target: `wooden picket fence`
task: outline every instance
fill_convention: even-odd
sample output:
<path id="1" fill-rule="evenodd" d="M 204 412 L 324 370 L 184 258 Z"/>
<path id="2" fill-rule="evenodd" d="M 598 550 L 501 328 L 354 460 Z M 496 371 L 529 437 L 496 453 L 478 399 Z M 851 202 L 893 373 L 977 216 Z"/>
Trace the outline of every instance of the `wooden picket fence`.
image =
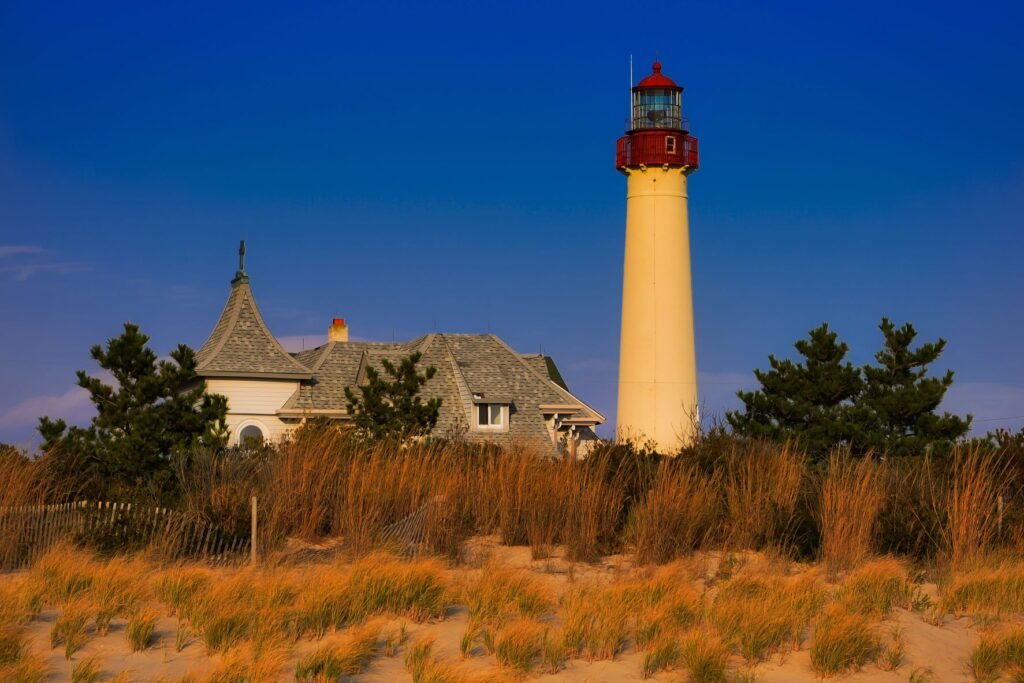
<path id="1" fill-rule="evenodd" d="M 0 571 L 10 571 L 28 566 L 55 544 L 64 540 L 98 539 L 112 547 L 128 546 L 149 547 L 160 557 L 169 561 L 188 559 L 217 564 L 238 564 L 250 559 L 250 539 L 226 533 L 205 521 L 190 518 L 180 512 L 167 508 L 136 505 L 106 501 L 79 501 L 62 504 L 17 507 L 0 509 Z"/>

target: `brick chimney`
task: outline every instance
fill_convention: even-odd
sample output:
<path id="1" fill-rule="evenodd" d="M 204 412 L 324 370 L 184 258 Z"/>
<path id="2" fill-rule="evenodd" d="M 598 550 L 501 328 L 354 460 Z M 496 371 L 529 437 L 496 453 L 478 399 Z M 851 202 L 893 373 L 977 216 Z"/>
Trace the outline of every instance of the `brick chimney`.
<path id="1" fill-rule="evenodd" d="M 344 318 L 334 318 L 328 330 L 328 342 L 349 342 L 349 329 Z"/>

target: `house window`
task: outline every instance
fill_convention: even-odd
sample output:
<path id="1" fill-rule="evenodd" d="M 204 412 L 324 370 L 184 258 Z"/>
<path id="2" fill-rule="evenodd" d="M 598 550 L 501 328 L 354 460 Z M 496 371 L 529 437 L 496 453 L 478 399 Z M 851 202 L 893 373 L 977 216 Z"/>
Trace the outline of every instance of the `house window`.
<path id="1" fill-rule="evenodd" d="M 238 444 L 243 447 L 250 446 L 261 446 L 265 439 L 265 435 L 263 431 L 258 425 L 253 424 L 249 424 L 241 428 L 238 434 Z"/>
<path id="2" fill-rule="evenodd" d="M 479 429 L 496 430 L 504 430 L 507 428 L 508 414 L 508 406 L 504 404 L 490 404 L 482 403 L 477 405 L 477 426 Z"/>
<path id="3" fill-rule="evenodd" d="M 676 154 L 676 137 L 672 136 L 667 136 L 665 139 L 665 152 L 671 154 Z"/>

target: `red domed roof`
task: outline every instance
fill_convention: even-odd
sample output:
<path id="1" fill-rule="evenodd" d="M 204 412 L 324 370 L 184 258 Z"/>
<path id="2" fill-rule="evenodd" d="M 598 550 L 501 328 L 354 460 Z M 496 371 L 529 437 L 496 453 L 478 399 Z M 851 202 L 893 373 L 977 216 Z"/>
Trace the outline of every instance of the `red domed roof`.
<path id="1" fill-rule="evenodd" d="M 665 88 L 682 90 L 682 87 L 677 85 L 673 80 L 661 73 L 661 62 L 655 61 L 652 68 L 653 73 L 640 81 L 633 89 L 642 89 Z"/>

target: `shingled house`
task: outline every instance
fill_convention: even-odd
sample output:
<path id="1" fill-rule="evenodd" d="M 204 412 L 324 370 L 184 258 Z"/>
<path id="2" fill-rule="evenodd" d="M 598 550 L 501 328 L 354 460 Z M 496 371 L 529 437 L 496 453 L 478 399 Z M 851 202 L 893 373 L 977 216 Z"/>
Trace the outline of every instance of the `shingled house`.
<path id="1" fill-rule="evenodd" d="M 438 370 L 420 392 L 424 398 L 441 397 L 442 403 L 434 434 L 454 438 L 500 442 L 532 442 L 552 451 L 564 449 L 575 453 L 578 443 L 595 441 L 594 427 L 605 418 L 570 392 L 552 360 L 541 354 L 518 354 L 495 335 L 433 333 L 402 343 L 350 342 L 344 319 L 335 319 L 330 326 L 327 344 L 297 353 L 287 353 L 263 322 L 244 270 L 238 270 L 223 311 L 210 336 L 197 353 L 197 374 L 206 381 L 207 391 L 228 397 L 227 421 L 233 445 L 253 436 L 275 442 L 309 418 L 323 416 L 343 423 L 351 418 L 346 409 L 345 387 L 355 388 L 365 381 L 367 367 L 381 368 L 381 359 L 397 361 L 417 351 L 422 354 L 421 367 L 433 366 Z"/>

